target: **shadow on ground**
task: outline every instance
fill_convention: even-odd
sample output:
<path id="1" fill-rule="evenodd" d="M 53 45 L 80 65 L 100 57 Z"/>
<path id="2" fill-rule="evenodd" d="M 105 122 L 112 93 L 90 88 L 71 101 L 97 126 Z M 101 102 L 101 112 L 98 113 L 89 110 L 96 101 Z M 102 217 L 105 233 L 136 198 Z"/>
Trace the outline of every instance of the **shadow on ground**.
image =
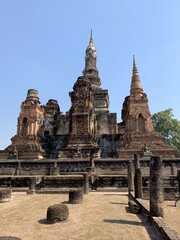
<path id="1" fill-rule="evenodd" d="M 123 224 L 136 226 L 140 226 L 145 228 L 151 240 L 159 240 L 159 239 L 154 232 L 152 227 L 148 219 L 148 218 L 145 217 L 141 214 L 136 214 L 141 221 L 141 222 L 125 220 L 119 219 L 120 220 L 110 219 L 104 219 L 103 222 L 115 224 L 119 224 L 123 225 Z M 110 204 L 116 204 L 127 205 L 127 203 L 123 203 L 119 202 L 120 203 L 114 202 L 110 202 Z M 131 213 L 129 207 L 127 207 L 129 206 L 125 207 L 125 209 L 127 213 Z"/>
<path id="2" fill-rule="evenodd" d="M 68 204 L 72 205 L 73 204 L 68 201 L 64 201 L 60 203 L 64 204 Z"/>
<path id="3" fill-rule="evenodd" d="M 131 213 L 130 209 L 128 208 L 130 207 L 125 207 L 126 213 Z"/>
<path id="4" fill-rule="evenodd" d="M 119 202 L 110 202 L 110 204 L 116 204 L 125 205 L 129 205 L 127 203 Z"/>
<path id="5" fill-rule="evenodd" d="M 22 240 L 20 238 L 12 236 L 0 236 L 0 240 Z"/>
<path id="6" fill-rule="evenodd" d="M 102 221 L 109 223 L 122 224 L 135 225 L 140 226 L 144 226 L 144 224 L 140 222 L 133 221 L 123 220 L 117 220 L 109 219 L 105 219 Z"/>
<path id="7" fill-rule="evenodd" d="M 59 221 L 54 223 L 47 223 L 47 219 L 45 217 L 44 219 L 40 219 L 38 222 L 39 224 L 46 225 L 59 224 L 67 223 L 68 221 L 68 219 L 63 221 Z M 1 240 L 1 237 L 0 239 Z M 10 240 L 10 239 L 9 238 L 9 240 Z M 13 239 L 12 238 L 12 240 L 13 240 Z M 14 240 L 15 240 L 15 239 L 14 238 Z M 18 240 L 18 239 L 17 238 L 17 240 Z"/>
<path id="8" fill-rule="evenodd" d="M 117 193 L 119 194 L 114 194 L 106 193 L 102 195 L 116 196 L 128 196 L 128 194 L 124 193 L 126 194 L 121 193 L 123 194 Z"/>
<path id="9" fill-rule="evenodd" d="M 40 224 L 45 224 L 46 225 L 47 224 L 47 220 L 44 218 L 45 219 L 41 219 L 37 222 Z"/>

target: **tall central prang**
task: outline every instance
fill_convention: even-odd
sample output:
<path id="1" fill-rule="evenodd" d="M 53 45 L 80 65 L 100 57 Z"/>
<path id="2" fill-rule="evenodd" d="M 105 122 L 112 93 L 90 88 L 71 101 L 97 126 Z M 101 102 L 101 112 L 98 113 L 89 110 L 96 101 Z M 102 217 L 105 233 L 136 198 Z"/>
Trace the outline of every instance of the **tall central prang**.
<path id="1" fill-rule="evenodd" d="M 90 39 L 85 55 L 85 68 L 83 72 L 83 76 L 79 77 L 74 85 L 73 90 L 70 94 L 72 105 L 69 114 L 71 120 L 70 123 L 70 136 L 65 152 L 69 151 L 76 152 L 76 149 L 81 149 L 83 155 L 85 156 L 91 152 L 97 153 L 99 149 L 98 144 L 98 139 L 100 134 L 105 134 L 116 133 L 116 114 L 109 113 L 109 101 L 108 90 L 103 90 L 101 87 L 101 83 L 97 67 L 97 54 L 95 46 L 93 40 L 91 31 Z"/>

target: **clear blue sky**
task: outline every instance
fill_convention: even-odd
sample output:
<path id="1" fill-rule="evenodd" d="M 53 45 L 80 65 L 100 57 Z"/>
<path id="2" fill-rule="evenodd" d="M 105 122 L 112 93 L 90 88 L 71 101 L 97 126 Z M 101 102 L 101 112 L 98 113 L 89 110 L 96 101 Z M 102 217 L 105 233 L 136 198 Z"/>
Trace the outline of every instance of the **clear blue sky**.
<path id="1" fill-rule="evenodd" d="M 180 0 L 174 0 L 155 1 L 150 0 L 83 0 L 0 0 L 0 79 L 1 83 L 0 96 L 1 113 L 0 118 L 0 149 L 3 149 L 10 144 L 10 138 L 17 133 L 17 120 L 20 110 L 21 102 L 25 100 L 28 88 L 38 89 L 41 103 L 45 104 L 50 98 L 57 99 L 62 112 L 68 111 L 70 107 L 70 99 L 68 94 L 72 89 L 73 85 L 84 68 L 85 50 L 89 41 L 90 30 L 93 29 L 93 36 L 98 58 L 97 64 L 103 88 L 109 90 L 110 102 L 110 112 L 118 112 L 118 121 L 121 122 L 121 110 L 124 99 L 129 94 L 132 71 L 132 54 L 136 55 L 136 62 L 144 91 L 148 94 L 150 110 L 152 114 L 171 107 L 174 111 L 175 118 L 180 119 L 179 103 L 180 79 Z"/>

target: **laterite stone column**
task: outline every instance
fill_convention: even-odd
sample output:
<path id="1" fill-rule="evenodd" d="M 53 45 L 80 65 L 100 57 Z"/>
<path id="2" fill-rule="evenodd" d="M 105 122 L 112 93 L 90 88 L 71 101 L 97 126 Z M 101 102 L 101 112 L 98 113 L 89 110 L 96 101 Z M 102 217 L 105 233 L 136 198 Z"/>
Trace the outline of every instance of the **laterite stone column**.
<path id="1" fill-rule="evenodd" d="M 27 192 L 27 194 L 29 194 L 30 195 L 35 193 L 36 183 L 36 178 L 34 177 L 32 178 L 30 178 L 29 189 Z"/>
<path id="2" fill-rule="evenodd" d="M 134 180 L 134 184 L 135 198 L 141 198 L 143 197 L 142 186 L 142 178 L 140 166 L 139 157 L 136 153 L 134 156 L 134 165 L 135 171 Z"/>
<path id="3" fill-rule="evenodd" d="M 134 187 L 133 176 L 133 162 L 131 161 L 129 161 L 127 166 L 128 174 L 128 192 L 134 191 Z"/>
<path id="4" fill-rule="evenodd" d="M 89 178 L 88 173 L 85 173 L 83 176 L 83 188 L 84 194 L 88 194 L 89 192 Z"/>
<path id="5" fill-rule="evenodd" d="M 180 197 L 180 170 L 178 170 L 177 174 L 177 178 L 179 190 L 179 199 Z"/>
<path id="6" fill-rule="evenodd" d="M 177 207 L 180 207 L 180 170 L 178 170 L 177 175 L 178 186 L 179 190 L 179 194 L 178 198 L 175 203 L 176 208 Z"/>
<path id="7" fill-rule="evenodd" d="M 150 168 L 150 212 L 152 216 L 159 217 L 163 217 L 164 215 L 163 205 L 164 197 L 163 181 L 162 168 L 162 159 L 158 156 L 153 156 L 151 157 Z"/>

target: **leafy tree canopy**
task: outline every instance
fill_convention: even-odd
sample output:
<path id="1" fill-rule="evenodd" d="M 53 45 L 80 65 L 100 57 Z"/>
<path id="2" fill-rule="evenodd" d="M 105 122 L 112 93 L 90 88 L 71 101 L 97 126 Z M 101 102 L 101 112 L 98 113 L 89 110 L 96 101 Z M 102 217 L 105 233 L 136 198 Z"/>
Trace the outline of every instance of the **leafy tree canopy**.
<path id="1" fill-rule="evenodd" d="M 155 130 L 158 132 L 160 132 L 164 137 L 164 139 L 165 143 L 174 147 L 180 152 L 180 121 L 174 118 L 173 112 L 174 111 L 170 108 L 163 111 L 156 113 L 153 115 L 152 116 L 153 121 Z"/>

